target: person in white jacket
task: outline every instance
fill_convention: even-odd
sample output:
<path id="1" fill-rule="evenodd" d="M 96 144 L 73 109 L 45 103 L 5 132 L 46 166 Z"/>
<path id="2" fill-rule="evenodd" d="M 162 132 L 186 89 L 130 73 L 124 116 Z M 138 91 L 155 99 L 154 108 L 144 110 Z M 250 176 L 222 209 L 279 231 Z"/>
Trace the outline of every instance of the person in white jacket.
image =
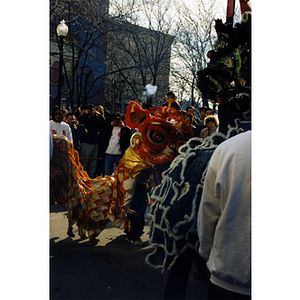
<path id="1" fill-rule="evenodd" d="M 247 131 L 231 138 L 219 145 L 213 154 L 209 163 L 208 169 L 204 184 L 197 220 L 197 228 L 200 244 L 199 253 L 207 262 L 207 267 L 209 271 L 211 284 L 208 293 L 208 299 L 250 299 L 251 295 L 251 131 Z"/>

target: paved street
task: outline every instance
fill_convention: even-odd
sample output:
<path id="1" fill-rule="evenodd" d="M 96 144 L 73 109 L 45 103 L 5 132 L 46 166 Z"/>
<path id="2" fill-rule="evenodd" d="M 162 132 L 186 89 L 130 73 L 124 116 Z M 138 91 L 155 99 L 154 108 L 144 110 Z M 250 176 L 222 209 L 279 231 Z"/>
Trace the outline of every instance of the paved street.
<path id="1" fill-rule="evenodd" d="M 103 232 L 99 235 L 100 241 L 96 246 L 92 246 L 87 240 L 81 241 L 77 233 L 76 224 L 74 227 L 75 238 L 73 239 L 67 236 L 67 212 L 66 208 L 57 206 L 52 204 L 50 214 L 50 299 L 69 299 L 73 300 L 78 299 L 82 300 L 87 299 L 107 299 L 116 300 L 151 299 L 156 300 L 163 299 L 164 288 L 167 277 L 160 274 L 160 271 L 153 268 L 145 263 L 145 256 L 150 252 L 148 243 L 143 247 L 138 247 L 128 243 L 125 239 L 125 235 L 122 230 L 113 227 L 109 224 Z M 187 288 L 186 299 L 206 299 L 205 283 L 193 278 L 193 273 L 197 270 L 194 265 L 189 280 Z M 147 242 L 149 238 L 149 228 L 147 219 L 144 235 L 140 238 L 144 241 Z"/>

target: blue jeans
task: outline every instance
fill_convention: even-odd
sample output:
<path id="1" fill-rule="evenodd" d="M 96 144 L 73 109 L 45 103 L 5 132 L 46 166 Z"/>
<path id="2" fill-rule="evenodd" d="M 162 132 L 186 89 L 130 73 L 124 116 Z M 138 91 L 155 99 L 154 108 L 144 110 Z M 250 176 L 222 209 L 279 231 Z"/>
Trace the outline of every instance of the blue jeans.
<path id="1" fill-rule="evenodd" d="M 119 163 L 119 162 L 122 157 L 122 155 L 117 155 L 105 154 L 105 175 L 112 175 L 113 171 L 113 169 L 114 163 L 117 167 Z"/>

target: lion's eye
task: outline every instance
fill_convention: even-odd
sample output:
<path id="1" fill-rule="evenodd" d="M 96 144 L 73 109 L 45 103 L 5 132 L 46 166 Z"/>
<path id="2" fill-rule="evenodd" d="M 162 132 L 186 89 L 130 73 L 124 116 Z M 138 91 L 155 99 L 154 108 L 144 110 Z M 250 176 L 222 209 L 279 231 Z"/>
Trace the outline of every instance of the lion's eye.
<path id="1" fill-rule="evenodd" d="M 163 135 L 163 134 L 156 131 L 150 130 L 147 131 L 147 136 L 150 142 L 151 141 L 153 144 L 158 145 L 159 145 L 166 142 L 167 141 L 167 137 Z"/>

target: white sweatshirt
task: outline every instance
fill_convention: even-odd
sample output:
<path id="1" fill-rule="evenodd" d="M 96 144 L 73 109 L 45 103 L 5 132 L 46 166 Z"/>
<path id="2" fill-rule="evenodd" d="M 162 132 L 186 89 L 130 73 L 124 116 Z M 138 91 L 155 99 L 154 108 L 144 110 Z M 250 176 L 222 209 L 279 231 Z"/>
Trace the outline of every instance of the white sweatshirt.
<path id="1" fill-rule="evenodd" d="M 197 227 L 200 243 L 199 253 L 203 258 L 207 260 L 207 266 L 211 274 L 211 282 L 216 285 L 236 293 L 250 295 L 251 289 L 251 208 L 251 131 L 247 131 L 229 139 L 218 146 L 211 158 L 204 184 L 202 198 L 200 204 L 197 222 Z"/>
<path id="2" fill-rule="evenodd" d="M 120 155 L 121 153 L 120 143 L 121 131 L 121 127 L 117 126 L 113 126 L 113 128 L 110 140 L 109 139 L 109 143 L 105 153 L 112 155 Z"/>
<path id="3" fill-rule="evenodd" d="M 52 135 L 62 135 L 66 137 L 73 143 L 73 141 L 72 132 L 70 127 L 67 123 L 63 122 L 57 123 L 59 122 L 55 122 L 52 120 L 50 120 L 50 131 Z"/>

